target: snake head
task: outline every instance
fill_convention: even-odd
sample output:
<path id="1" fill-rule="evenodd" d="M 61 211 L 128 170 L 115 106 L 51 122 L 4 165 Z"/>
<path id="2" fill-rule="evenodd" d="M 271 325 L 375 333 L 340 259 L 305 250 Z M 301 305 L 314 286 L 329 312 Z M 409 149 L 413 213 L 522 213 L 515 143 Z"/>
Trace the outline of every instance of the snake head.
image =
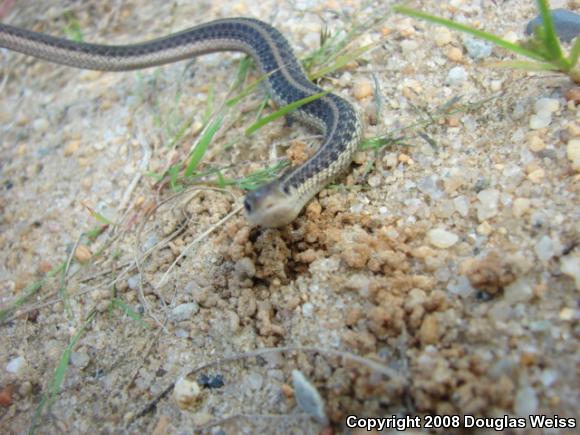
<path id="1" fill-rule="evenodd" d="M 299 213 L 301 208 L 295 205 L 290 192 L 285 192 L 278 180 L 276 180 L 259 187 L 255 190 L 248 193 L 244 201 L 244 206 L 248 219 L 251 223 L 265 227 L 274 228 L 283 226 L 294 220 Z"/>

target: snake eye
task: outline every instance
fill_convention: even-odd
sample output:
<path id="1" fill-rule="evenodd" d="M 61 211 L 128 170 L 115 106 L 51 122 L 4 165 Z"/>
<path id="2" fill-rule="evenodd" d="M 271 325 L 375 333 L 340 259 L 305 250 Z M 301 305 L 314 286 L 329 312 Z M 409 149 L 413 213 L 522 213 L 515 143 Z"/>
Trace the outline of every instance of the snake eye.
<path id="1" fill-rule="evenodd" d="M 250 213 L 252 209 L 250 202 L 246 199 L 244 201 L 244 207 L 246 211 L 246 212 Z"/>

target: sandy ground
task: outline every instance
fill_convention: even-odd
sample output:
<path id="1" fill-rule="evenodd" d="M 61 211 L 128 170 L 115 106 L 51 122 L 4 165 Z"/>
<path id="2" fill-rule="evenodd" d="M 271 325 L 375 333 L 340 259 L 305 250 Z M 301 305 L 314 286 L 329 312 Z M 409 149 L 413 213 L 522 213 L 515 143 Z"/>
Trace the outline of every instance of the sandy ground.
<path id="1" fill-rule="evenodd" d="M 385 14 L 384 22 L 369 27 L 353 45 L 375 44 L 374 50 L 320 83 L 356 103 L 364 115 L 366 137 L 405 137 L 400 145 L 357 153 L 350 174 L 319 194 L 293 224 L 277 231 L 250 227 L 241 213 L 219 222 L 242 203 L 243 190 L 190 187 L 178 194 L 149 176 L 184 158 L 199 135 L 212 91 L 218 108 L 225 101 L 242 56 L 216 53 L 196 60 L 138 72 L 102 73 L 76 70 L 1 51 L 0 134 L 0 303 L 5 308 L 41 282 L 28 300 L 4 320 L 0 336 L 0 423 L 3 433 L 23 433 L 36 423 L 39 433 L 189 433 L 194 429 L 214 425 L 214 433 L 328 433 L 345 431 L 345 416 L 418 416 L 435 415 L 520 416 L 531 432 L 530 414 L 578 418 L 578 291 L 580 283 L 578 168 L 569 158 L 579 141 L 578 91 L 566 77 L 489 69 L 482 64 L 510 57 L 497 48 L 480 60 L 471 59 L 462 36 L 388 12 L 389 2 L 233 2 L 149 1 L 75 2 L 26 0 L 4 11 L 3 22 L 64 37 L 74 16 L 86 41 L 125 43 L 156 37 L 216 18 L 247 14 L 271 22 L 286 34 L 300 56 L 315 51 L 323 28 L 337 32 Z M 204 160 L 204 168 L 222 168 L 226 179 L 244 176 L 317 143 L 307 128 L 277 120 L 249 138 L 243 132 L 256 118 L 256 93 L 227 122 Z M 522 38 L 524 24 L 536 14 L 532 1 L 493 2 L 452 0 L 415 2 L 416 7 L 514 38 Z M 291 371 L 300 370 L 322 395 L 328 426 L 305 416 L 296 403 Z M 67 349 L 72 350 L 60 388 L 35 419 L 41 400 L 54 389 L 57 366 L 67 359 Z M 223 358 L 262 349 L 283 347 L 321 350 L 268 351 L 228 361 Z M 105 228 L 92 211 L 114 223 Z M 553 6 L 577 7 L 573 2 L 552 2 Z M 172 143 L 185 124 L 184 137 Z M 67 273 L 54 273 L 65 264 Z"/>

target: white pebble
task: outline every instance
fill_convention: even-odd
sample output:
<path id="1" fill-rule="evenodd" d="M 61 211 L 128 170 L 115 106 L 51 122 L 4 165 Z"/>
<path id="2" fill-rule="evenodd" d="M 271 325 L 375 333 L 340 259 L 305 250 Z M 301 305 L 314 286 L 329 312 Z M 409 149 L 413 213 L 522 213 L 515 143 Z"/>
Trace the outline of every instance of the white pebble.
<path id="1" fill-rule="evenodd" d="M 82 369 L 88 366 L 90 359 L 89 355 L 85 352 L 72 352 L 71 354 L 70 361 L 72 365 L 78 368 Z"/>
<path id="2" fill-rule="evenodd" d="M 10 373 L 16 374 L 23 368 L 25 364 L 25 360 L 23 357 L 19 356 L 9 361 L 6 367 L 6 371 Z"/>
<path id="3" fill-rule="evenodd" d="M 552 240 L 549 236 L 545 235 L 536 243 L 535 248 L 536 255 L 537 255 L 539 260 L 543 262 L 547 262 L 555 255 L 554 244 Z"/>
<path id="4" fill-rule="evenodd" d="M 418 43 L 416 41 L 410 40 L 403 40 L 400 45 L 403 53 L 407 53 L 405 54 L 411 53 L 417 51 L 418 47 Z"/>
<path id="5" fill-rule="evenodd" d="M 174 399 L 181 409 L 185 409 L 190 408 L 200 399 L 201 394 L 201 390 L 197 382 L 193 381 L 193 382 L 183 378 L 180 378 L 175 384 L 173 392 L 173 397 Z"/>
<path id="6" fill-rule="evenodd" d="M 457 243 L 459 237 L 455 234 L 446 230 L 442 229 L 431 229 L 427 234 L 428 240 L 433 246 L 441 249 L 445 249 L 450 247 Z"/>
<path id="7" fill-rule="evenodd" d="M 433 35 L 434 40 L 436 44 L 436 45 L 440 47 L 448 44 L 451 42 L 452 38 L 451 32 L 447 28 L 443 27 L 438 27 L 434 30 Z"/>
<path id="8" fill-rule="evenodd" d="M 477 196 L 480 202 L 477 206 L 477 212 L 479 221 L 481 222 L 493 217 L 498 214 L 498 209 L 499 191 L 494 189 L 486 189 L 479 192 Z"/>
<path id="9" fill-rule="evenodd" d="M 456 283 L 451 283 L 448 287 L 448 291 L 457 295 L 463 298 L 467 298 L 475 292 L 475 289 L 472 287 L 468 278 L 464 276 L 459 276 Z"/>
<path id="10" fill-rule="evenodd" d="M 175 323 L 191 319 L 192 316 L 199 311 L 199 307 L 197 303 L 191 302 L 192 303 L 187 303 L 176 306 L 170 313 L 169 320 Z"/>
<path id="11" fill-rule="evenodd" d="M 40 119 L 36 119 L 33 123 L 33 128 L 37 131 L 42 133 L 47 131 L 50 125 L 47 119 L 43 118 L 38 118 Z"/>
<path id="12" fill-rule="evenodd" d="M 469 201 L 466 196 L 462 195 L 453 199 L 453 201 L 456 211 L 463 217 L 467 217 L 469 213 L 469 208 L 470 204 Z"/>
<path id="13" fill-rule="evenodd" d="M 468 75 L 466 71 L 463 67 L 459 66 L 456 66 L 449 71 L 446 81 L 447 84 L 452 85 L 457 85 L 462 83 L 466 81 L 468 77 Z"/>
<path id="14" fill-rule="evenodd" d="M 530 117 L 529 126 L 531 129 L 540 129 L 545 128 L 550 125 L 550 124 L 552 120 L 551 114 L 548 112 L 541 112 L 541 113 L 533 115 Z"/>
<path id="15" fill-rule="evenodd" d="M 527 279 L 521 278 L 506 287 L 504 293 L 504 299 L 506 303 L 510 304 L 514 304 L 518 302 L 524 302 L 528 301 L 532 298 L 533 294 L 533 290 Z"/>
<path id="16" fill-rule="evenodd" d="M 534 110 L 536 114 L 545 113 L 553 113 L 559 111 L 560 104 L 557 99 L 549 98 L 541 98 L 535 101 Z"/>

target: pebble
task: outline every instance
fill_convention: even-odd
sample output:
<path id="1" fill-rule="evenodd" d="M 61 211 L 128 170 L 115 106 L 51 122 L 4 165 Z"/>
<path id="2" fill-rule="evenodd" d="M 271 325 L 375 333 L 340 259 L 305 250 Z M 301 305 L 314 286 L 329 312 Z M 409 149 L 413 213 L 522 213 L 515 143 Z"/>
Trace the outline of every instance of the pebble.
<path id="1" fill-rule="evenodd" d="M 441 47 L 450 43 L 452 39 L 452 35 L 450 31 L 450 30 L 445 27 L 437 27 L 433 32 L 433 38 L 437 46 Z"/>
<path id="2" fill-rule="evenodd" d="M 137 274 L 132 276 L 127 279 L 127 283 L 128 287 L 132 290 L 137 290 L 140 284 L 140 274 Z"/>
<path id="3" fill-rule="evenodd" d="M 535 251 L 537 256 L 540 261 L 545 262 L 549 261 L 555 254 L 554 243 L 552 239 L 547 235 L 543 235 L 540 239 L 535 246 Z"/>
<path id="4" fill-rule="evenodd" d="M 463 217 L 467 217 L 469 213 L 469 208 L 470 204 L 469 201 L 466 196 L 462 195 L 459 196 L 453 199 L 453 203 L 457 212 Z"/>
<path id="5" fill-rule="evenodd" d="M 171 314 L 170 312 L 169 320 L 175 323 L 191 319 L 193 315 L 199 311 L 199 307 L 197 303 L 193 302 L 182 304 L 172 309 Z"/>
<path id="6" fill-rule="evenodd" d="M 544 179 L 546 174 L 544 169 L 542 168 L 538 168 L 528 174 L 527 178 L 534 183 L 541 183 Z"/>
<path id="7" fill-rule="evenodd" d="M 567 101 L 571 101 L 575 104 L 576 104 L 580 103 L 580 87 L 576 86 L 576 87 L 570 89 L 565 93 L 565 97 Z"/>
<path id="8" fill-rule="evenodd" d="M 298 405 L 304 412 L 312 417 L 321 424 L 325 426 L 328 425 L 328 418 L 325 412 L 323 400 L 318 391 L 300 371 L 296 370 L 292 370 L 292 382 L 294 390 L 294 394 Z"/>
<path id="9" fill-rule="evenodd" d="M 575 38 L 580 32 L 580 15 L 566 9 L 559 8 L 550 11 L 552 16 L 556 33 L 561 40 L 568 42 Z M 525 31 L 527 35 L 531 35 L 536 27 L 542 25 L 542 18 L 540 14 L 527 23 Z"/>
<path id="10" fill-rule="evenodd" d="M 525 385 L 518 390 L 516 394 L 514 404 L 514 408 L 515 414 L 521 417 L 527 417 L 530 415 L 536 414 L 538 409 L 539 401 L 535 391 L 531 386 Z"/>
<path id="11" fill-rule="evenodd" d="M 477 213 L 479 221 L 482 222 L 497 215 L 498 209 L 499 191 L 494 189 L 486 189 L 479 192 L 477 196 L 480 202 L 477 206 Z"/>
<path id="12" fill-rule="evenodd" d="M 406 54 L 412 53 L 418 50 L 418 44 L 416 41 L 412 40 L 403 40 L 400 44 L 402 52 Z"/>
<path id="13" fill-rule="evenodd" d="M 573 279 L 575 282 L 576 289 L 580 291 L 580 255 L 576 254 L 571 254 L 561 258 L 560 262 L 560 266 L 561 272 Z"/>
<path id="14" fill-rule="evenodd" d="M 530 211 L 530 207 L 531 203 L 530 199 L 526 198 L 516 198 L 513 202 L 512 209 L 512 213 L 514 217 L 519 218 Z"/>
<path id="15" fill-rule="evenodd" d="M 17 374 L 25 365 L 25 360 L 23 357 L 19 356 L 9 361 L 6 367 L 6 371 L 10 373 Z"/>
<path id="16" fill-rule="evenodd" d="M 426 316 L 421 325 L 419 332 L 419 338 L 420 342 L 424 345 L 433 345 L 438 343 L 441 332 L 439 322 L 436 316 L 431 314 L 431 315 Z"/>
<path id="17" fill-rule="evenodd" d="M 78 368 L 82 369 L 88 366 L 90 359 L 89 355 L 85 352 L 72 352 L 71 355 L 70 360 L 72 365 Z"/>
<path id="18" fill-rule="evenodd" d="M 566 150 L 568 159 L 571 161 L 572 166 L 574 170 L 580 172 L 580 139 L 573 139 L 568 142 Z"/>
<path id="19" fill-rule="evenodd" d="M 42 133 L 47 131 L 50 125 L 47 119 L 43 118 L 39 118 L 34 121 L 32 125 L 34 129 L 38 132 Z"/>
<path id="20" fill-rule="evenodd" d="M 483 59 L 488 57 L 491 55 L 493 46 L 491 44 L 480 39 L 470 38 L 465 38 L 463 43 L 467 50 L 469 57 L 475 60 Z"/>
<path id="21" fill-rule="evenodd" d="M 456 47 L 451 47 L 447 52 L 447 58 L 450 60 L 454 62 L 458 62 L 462 61 L 463 57 L 463 53 L 462 50 Z"/>
<path id="22" fill-rule="evenodd" d="M 239 276 L 251 278 L 255 276 L 256 272 L 256 268 L 254 263 L 249 257 L 244 257 L 236 262 L 235 268 L 236 272 Z"/>
<path id="23" fill-rule="evenodd" d="M 457 235 L 453 233 L 443 229 L 433 229 L 427 232 L 427 236 L 430 243 L 432 246 L 442 249 L 446 249 L 456 244 L 459 239 Z"/>
<path id="24" fill-rule="evenodd" d="M 449 292 L 457 295 L 463 298 L 467 298 L 471 296 L 475 291 L 471 284 L 469 280 L 466 276 L 459 276 L 456 283 L 449 284 L 448 289 Z"/>
<path id="25" fill-rule="evenodd" d="M 90 248 L 85 245 L 80 245 L 76 248 L 75 253 L 75 259 L 81 263 L 85 263 L 91 260 L 92 254 Z"/>
<path id="26" fill-rule="evenodd" d="M 64 156 L 70 156 L 76 153 L 80 147 L 80 140 L 76 139 L 78 140 L 73 140 L 68 143 L 64 149 Z"/>
<path id="27" fill-rule="evenodd" d="M 545 128 L 549 126 L 552 120 L 551 118 L 551 114 L 547 113 L 544 113 L 540 114 L 535 114 L 530 117 L 529 126 L 530 128 L 535 130 Z"/>
<path id="28" fill-rule="evenodd" d="M 462 83 L 466 81 L 468 77 L 468 75 L 466 71 L 463 67 L 458 66 L 453 68 L 449 71 L 446 81 L 446 83 L 450 85 L 457 85 Z"/>
<path id="29" fill-rule="evenodd" d="M 188 380 L 184 378 L 180 378 L 175 384 L 173 392 L 173 397 L 175 401 L 181 409 L 189 409 L 195 405 L 199 401 L 201 397 L 201 390 L 197 382 Z"/>
<path id="30" fill-rule="evenodd" d="M 361 100 L 365 98 L 373 95 L 373 88 L 371 82 L 366 78 L 357 79 L 354 83 L 353 88 L 353 95 L 357 100 Z"/>
<path id="31" fill-rule="evenodd" d="M 535 102 L 534 107 L 535 113 L 539 114 L 542 113 L 553 113 L 559 111 L 560 104 L 558 100 L 553 98 L 540 98 Z"/>
<path id="32" fill-rule="evenodd" d="M 504 292 L 504 299 L 506 303 L 510 304 L 514 304 L 520 302 L 526 302 L 530 300 L 533 296 L 533 289 L 529 282 L 524 278 L 520 278 L 515 281 L 509 285 L 505 287 Z"/>
<path id="33" fill-rule="evenodd" d="M 545 149 L 546 145 L 545 143 L 538 135 L 534 134 L 535 135 L 531 135 L 528 139 L 528 146 L 531 151 L 536 153 L 541 151 Z"/>
<path id="34" fill-rule="evenodd" d="M 503 37 L 503 39 L 507 41 L 512 43 L 516 43 L 519 39 L 518 35 L 516 32 L 512 31 L 508 31 Z"/>

